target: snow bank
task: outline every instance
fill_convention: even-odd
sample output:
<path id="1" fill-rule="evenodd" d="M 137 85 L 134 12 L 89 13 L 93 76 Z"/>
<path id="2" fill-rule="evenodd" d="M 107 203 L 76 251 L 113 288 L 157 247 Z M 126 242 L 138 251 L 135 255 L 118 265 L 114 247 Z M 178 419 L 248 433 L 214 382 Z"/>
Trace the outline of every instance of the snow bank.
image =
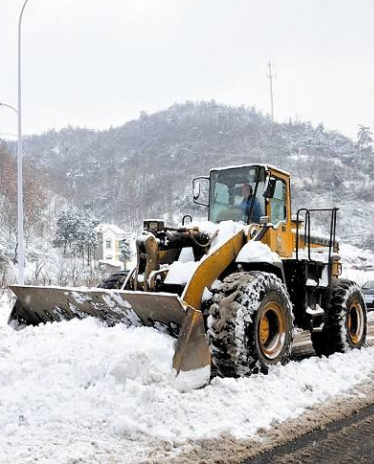
<path id="1" fill-rule="evenodd" d="M 64 463 L 81 458 L 89 462 L 114 462 L 121 457 L 121 462 L 140 462 L 144 457 L 145 443 L 157 439 L 171 440 L 181 442 L 191 439 L 212 438 L 225 434 L 239 438 L 254 437 L 258 430 L 300 415 L 306 408 L 348 391 L 352 387 L 368 378 L 374 368 L 374 347 L 335 355 L 327 359 L 312 358 L 271 369 L 269 376 L 259 375 L 241 379 L 214 379 L 211 384 L 203 389 L 180 393 L 173 385 L 171 364 L 174 351 L 174 339 L 149 328 L 126 328 L 121 325 L 109 328 L 94 319 L 78 320 L 33 327 L 17 332 L 6 326 L 2 316 L 0 327 L 0 445 L 1 452 L 0 462 L 30 463 L 35 456 L 39 462 L 49 462 L 52 454 L 54 463 Z M 9 301 L 3 297 L 0 303 L 0 315 L 9 313 Z"/>
<path id="2" fill-rule="evenodd" d="M 237 438 L 253 437 L 259 428 L 269 428 L 272 424 L 296 417 L 308 407 L 348 390 L 352 386 L 366 379 L 373 369 L 374 348 L 369 348 L 360 352 L 351 352 L 346 355 L 337 354 L 328 359 L 311 358 L 298 363 L 294 362 L 285 367 L 275 367 L 268 376 L 260 375 L 242 379 L 214 379 L 210 385 L 203 389 L 181 394 L 172 389 L 158 388 L 153 389 L 143 384 L 131 399 L 131 406 L 122 401 L 113 422 L 114 431 L 122 436 L 134 438 L 143 433 L 163 439 L 180 440 L 218 437 L 222 434 L 230 434 Z"/>
<path id="3" fill-rule="evenodd" d="M 344 244 L 341 246 L 340 253 L 343 264 L 343 272 L 342 277 L 347 278 L 356 282 L 360 285 L 363 285 L 366 281 L 374 279 L 374 253 L 368 250 L 363 250 L 348 244 Z M 372 266 L 372 270 L 368 269 Z"/>

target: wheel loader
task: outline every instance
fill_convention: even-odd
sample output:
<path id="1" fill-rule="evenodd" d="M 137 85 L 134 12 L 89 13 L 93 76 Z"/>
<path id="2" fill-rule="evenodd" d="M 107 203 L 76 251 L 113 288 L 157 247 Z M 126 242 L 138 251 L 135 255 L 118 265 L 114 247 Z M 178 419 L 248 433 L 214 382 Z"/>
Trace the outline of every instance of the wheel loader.
<path id="1" fill-rule="evenodd" d="M 136 238 L 137 264 L 129 273 L 119 274 L 97 289 L 21 286 L 10 286 L 17 298 L 8 322 L 15 327 L 90 316 L 100 318 L 110 325 L 117 323 L 152 326 L 176 338 L 173 367 L 179 379 L 188 379 L 190 387 L 199 387 L 209 382 L 211 375 L 239 377 L 257 372 L 267 372 L 270 366 L 290 360 L 294 326 L 309 331 L 316 355 L 327 355 L 353 348 L 361 348 L 365 343 L 367 328 L 366 306 L 359 286 L 351 281 L 340 278 L 342 267 L 336 235 L 337 208 L 325 209 L 300 209 L 292 216 L 291 207 L 290 174 L 270 165 L 250 164 L 211 170 L 208 177 L 198 177 L 193 180 L 193 196 L 195 203 L 206 206 L 209 222 L 194 223 L 186 215 L 178 228 L 167 227 L 161 219 L 145 220 L 143 233 Z M 323 226 L 328 229 L 327 237 L 314 234 L 315 219 L 325 215 Z"/>

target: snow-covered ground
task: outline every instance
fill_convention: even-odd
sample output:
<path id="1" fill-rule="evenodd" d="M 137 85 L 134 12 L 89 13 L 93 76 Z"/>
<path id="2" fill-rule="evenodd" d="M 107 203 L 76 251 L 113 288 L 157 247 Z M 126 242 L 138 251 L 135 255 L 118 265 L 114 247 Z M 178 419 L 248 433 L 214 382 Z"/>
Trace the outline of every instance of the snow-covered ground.
<path id="1" fill-rule="evenodd" d="M 333 356 L 328 359 L 311 358 L 272 369 L 268 376 L 258 375 L 242 379 L 215 379 L 203 389 L 182 393 L 176 389 L 172 365 L 175 340 L 151 328 L 127 328 L 122 325 L 110 328 L 95 319 L 78 320 L 27 328 L 18 332 L 6 324 L 13 301 L 11 293 L 0 288 L 0 437 L 0 464 L 17 463 L 46 463 L 67 464 L 82 462 L 106 464 L 117 462 L 134 463 L 163 462 L 157 450 L 169 450 L 166 454 L 175 455 L 192 440 L 209 439 L 231 436 L 237 439 L 256 438 L 258 432 L 301 415 L 307 408 L 348 392 L 355 386 L 369 378 L 374 373 L 374 347 Z M 342 245 L 343 276 L 363 284 L 366 280 L 374 278 L 374 272 L 366 272 L 363 267 L 374 263 L 374 254 L 349 245 Z M 175 263 L 174 275 L 179 278 L 192 272 L 197 265 L 186 256 Z M 238 225 L 229 221 L 220 227 L 212 247 L 240 229 Z"/>
<path id="2" fill-rule="evenodd" d="M 354 246 L 347 244 L 343 244 L 340 249 L 340 253 L 343 264 L 343 272 L 342 277 L 350 279 L 362 286 L 366 281 L 374 279 L 374 253 L 369 250 L 362 250 Z"/>
<path id="3" fill-rule="evenodd" d="M 0 463 L 102 463 L 124 463 L 163 462 L 156 454 L 161 447 L 173 455 L 190 439 L 215 438 L 225 435 L 241 438 L 256 437 L 257 431 L 299 416 L 308 407 L 346 393 L 354 386 L 369 378 L 374 369 L 374 347 L 321 359 L 314 357 L 273 369 L 268 376 L 258 375 L 242 379 L 214 379 L 211 384 L 202 389 L 182 393 L 173 388 L 172 359 L 174 348 L 174 339 L 149 328 L 127 328 L 121 325 L 109 328 L 94 319 L 78 320 L 27 328 L 18 332 L 7 326 L 6 321 L 12 302 L 9 293 L 0 290 L 0 394 Z"/>

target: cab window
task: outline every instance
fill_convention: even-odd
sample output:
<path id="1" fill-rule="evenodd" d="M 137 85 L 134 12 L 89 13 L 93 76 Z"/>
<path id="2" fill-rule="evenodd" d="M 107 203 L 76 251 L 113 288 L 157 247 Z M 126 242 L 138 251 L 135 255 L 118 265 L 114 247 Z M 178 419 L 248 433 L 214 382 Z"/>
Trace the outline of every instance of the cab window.
<path id="1" fill-rule="evenodd" d="M 211 175 L 211 191 L 209 217 L 211 221 L 217 223 L 230 220 L 237 221 L 241 221 L 245 223 L 260 223 L 260 217 L 264 215 L 265 203 L 263 194 L 265 181 L 265 170 L 262 166 L 250 165 L 235 168 L 213 171 Z M 247 217 L 251 212 L 251 218 Z"/>
<path id="2" fill-rule="evenodd" d="M 271 219 L 271 223 L 274 225 L 282 221 L 285 221 L 287 217 L 286 190 L 286 182 L 278 178 L 275 185 L 274 196 L 270 199 Z"/>

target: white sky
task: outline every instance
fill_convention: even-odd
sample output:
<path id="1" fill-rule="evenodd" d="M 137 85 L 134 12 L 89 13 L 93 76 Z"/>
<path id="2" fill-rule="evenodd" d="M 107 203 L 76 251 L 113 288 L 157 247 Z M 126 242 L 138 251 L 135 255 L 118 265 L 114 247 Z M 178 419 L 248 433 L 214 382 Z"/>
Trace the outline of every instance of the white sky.
<path id="1" fill-rule="evenodd" d="M 138 116 L 140 111 L 152 112 L 166 108 L 175 102 L 211 99 L 233 105 L 254 105 L 265 112 L 269 112 L 269 82 L 265 75 L 268 59 L 272 60 L 277 78 L 274 82 L 274 99 L 276 119 L 281 122 L 291 117 L 318 122 L 323 121 L 325 126 L 355 137 L 359 122 L 374 128 L 374 0 L 82 0 L 29 0 L 23 19 L 23 125 L 25 133 L 39 133 L 53 127 L 60 128 L 69 124 L 102 129 L 119 125 Z M 17 32 L 18 16 L 24 0 L 0 0 L 0 101 L 17 106 Z M 16 133 L 16 117 L 10 109 L 0 107 L 0 136 Z"/>

